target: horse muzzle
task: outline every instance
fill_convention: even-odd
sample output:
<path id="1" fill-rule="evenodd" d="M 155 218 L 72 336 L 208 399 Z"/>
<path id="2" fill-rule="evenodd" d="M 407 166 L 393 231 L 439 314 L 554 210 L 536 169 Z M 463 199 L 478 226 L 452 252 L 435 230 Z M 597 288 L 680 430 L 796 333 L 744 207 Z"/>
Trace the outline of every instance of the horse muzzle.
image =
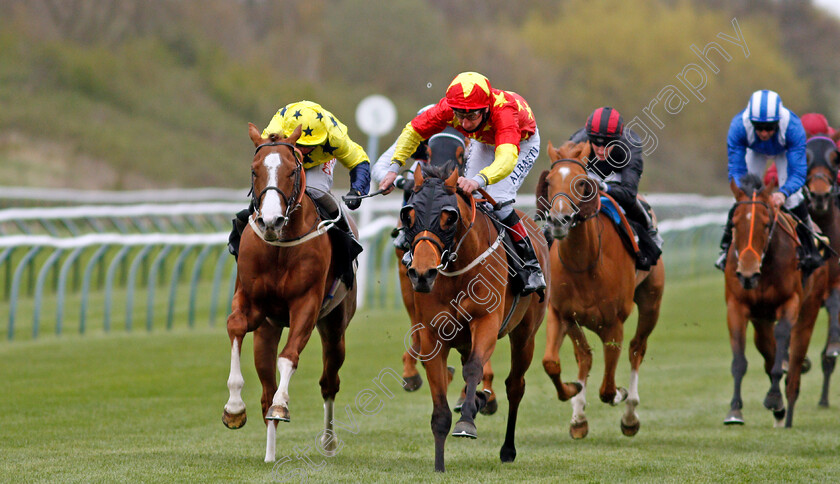
<path id="1" fill-rule="evenodd" d="M 809 196 L 810 204 L 813 211 L 820 214 L 824 214 L 828 212 L 830 208 L 830 204 L 832 199 L 832 193 L 817 193 L 811 192 Z"/>
<path id="2" fill-rule="evenodd" d="M 276 240 L 279 236 L 280 232 L 288 219 L 284 215 L 274 217 L 268 217 L 258 216 L 256 219 L 256 224 L 263 234 L 266 240 Z"/>
<path id="3" fill-rule="evenodd" d="M 736 272 L 736 276 L 743 289 L 748 290 L 754 289 L 758 286 L 760 274 L 760 272 L 756 272 L 749 275 L 745 275 L 740 272 Z"/>
<path id="4" fill-rule="evenodd" d="M 569 215 L 564 215 L 560 216 L 552 216 L 548 219 L 551 226 L 552 235 L 555 239 L 562 240 L 567 236 L 574 222 L 574 217 Z"/>
<path id="5" fill-rule="evenodd" d="M 421 274 L 415 267 L 408 267 L 407 275 L 411 283 L 414 290 L 419 293 L 429 293 L 433 290 L 434 283 L 438 274 L 438 270 L 434 268 L 428 270 Z"/>

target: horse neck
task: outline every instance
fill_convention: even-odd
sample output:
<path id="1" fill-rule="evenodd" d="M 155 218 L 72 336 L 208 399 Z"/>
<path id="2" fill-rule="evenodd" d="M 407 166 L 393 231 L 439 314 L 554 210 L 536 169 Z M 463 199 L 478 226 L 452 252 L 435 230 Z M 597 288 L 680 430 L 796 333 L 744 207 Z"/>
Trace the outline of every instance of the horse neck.
<path id="1" fill-rule="evenodd" d="M 777 219 L 775 223 L 776 225 L 772 232 L 772 237 L 767 247 L 764 257 L 764 263 L 769 266 L 774 267 L 781 267 L 790 264 L 791 261 L 796 259 L 796 255 L 791 253 L 795 250 L 794 241 L 790 235 L 780 225 L 782 222 Z"/>
<path id="2" fill-rule="evenodd" d="M 457 199 L 460 215 L 460 219 L 464 222 L 460 223 L 454 242 L 453 249 L 460 244 L 458 258 L 461 264 L 465 265 L 481 255 L 494 241 L 498 234 L 494 229 L 491 221 L 485 218 L 489 216 L 482 213 L 477 213 L 473 227 L 469 229 L 469 222 L 472 217 L 472 211 L 471 204 L 463 199 L 463 197 L 459 195 Z M 493 241 L 489 240 L 488 234 L 493 234 Z"/>
<path id="3" fill-rule="evenodd" d="M 559 241 L 559 249 L 561 257 L 578 261 L 582 264 L 589 264 L 599 257 L 601 242 L 599 225 L 603 228 L 603 221 L 600 220 L 601 215 L 599 214 L 579 224 L 570 229 L 568 235 L 563 239 Z"/>
<path id="4" fill-rule="evenodd" d="M 811 216 L 815 223 L 826 233 L 833 232 L 837 224 L 837 217 L 840 216 L 840 209 L 833 199 L 830 202 L 829 210 L 823 213 L 810 213 Z"/>

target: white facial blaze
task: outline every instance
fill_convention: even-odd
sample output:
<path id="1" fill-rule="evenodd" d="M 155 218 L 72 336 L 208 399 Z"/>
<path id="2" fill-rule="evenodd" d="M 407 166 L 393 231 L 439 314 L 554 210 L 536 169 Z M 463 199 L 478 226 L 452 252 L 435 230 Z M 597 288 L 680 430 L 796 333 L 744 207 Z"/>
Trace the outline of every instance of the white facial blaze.
<path id="1" fill-rule="evenodd" d="M 268 224 L 270 224 L 279 217 L 283 215 L 283 207 L 278 192 L 274 190 L 267 190 L 264 195 L 260 209 L 263 219 Z M 277 187 L 277 169 L 282 163 L 282 159 L 278 153 L 271 153 L 265 157 L 263 163 L 266 168 L 268 174 L 266 187 Z"/>
<path id="2" fill-rule="evenodd" d="M 569 175 L 570 171 L 571 170 L 567 167 L 562 167 L 559 169 L 559 173 L 562 175 L 562 179 L 565 180 L 565 178 Z"/>

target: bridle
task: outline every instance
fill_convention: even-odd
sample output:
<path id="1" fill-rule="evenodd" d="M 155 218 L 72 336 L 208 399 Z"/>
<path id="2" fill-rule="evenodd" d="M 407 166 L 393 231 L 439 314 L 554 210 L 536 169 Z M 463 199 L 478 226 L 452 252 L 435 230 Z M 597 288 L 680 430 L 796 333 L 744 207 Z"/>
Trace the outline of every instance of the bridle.
<path id="1" fill-rule="evenodd" d="M 597 216 L 600 210 L 600 197 L 596 195 L 596 208 L 590 213 L 586 215 L 582 215 L 582 210 L 578 209 L 572 218 L 572 222 L 568 228 L 572 228 L 579 224 Z M 551 198 L 549 208 L 549 214 L 554 203 L 558 197 L 565 198 L 573 207 L 577 207 L 579 202 L 577 203 L 566 193 L 562 192 L 558 192 Z M 553 170 L 556 165 L 562 163 L 572 163 L 578 165 L 584 170 L 584 175 L 587 171 L 586 166 L 578 160 L 569 158 L 565 158 L 563 159 L 558 159 L 551 164 L 550 170 Z M 550 217 L 547 218 L 550 222 Z"/>
<path id="2" fill-rule="evenodd" d="M 251 202 L 257 216 L 261 215 L 260 207 L 262 199 L 267 192 L 272 190 L 276 191 L 286 206 L 286 210 L 284 214 L 287 221 L 292 213 L 299 208 L 301 204 L 305 186 L 305 173 L 303 169 L 302 159 L 302 155 L 296 146 L 290 143 L 281 141 L 262 143 L 256 148 L 254 153 L 255 157 L 261 148 L 273 146 L 284 146 L 292 150 L 296 164 L 293 174 L 294 178 L 292 193 L 288 197 L 278 186 L 266 186 L 258 195 L 255 191 L 255 175 L 252 171 L 251 182 L 251 189 L 249 194 L 252 198 Z M 289 202 L 294 199 L 294 203 Z"/>
<path id="3" fill-rule="evenodd" d="M 748 237 L 747 246 L 742 253 L 753 252 L 759 260 L 759 267 L 761 266 L 767 253 L 769 245 L 771 242 L 777 222 L 778 212 L 774 213 L 769 204 L 760 200 L 756 200 L 756 194 L 752 193 L 752 200 L 748 200 L 735 202 L 734 206 L 745 205 L 751 205 L 750 220 L 750 228 Z M 768 212 L 770 220 L 770 229 L 765 244 L 760 254 L 753 246 L 753 238 L 755 230 L 755 210 L 758 205 L 763 206 Z M 736 258 L 740 260 L 741 254 L 736 245 L 735 250 Z"/>

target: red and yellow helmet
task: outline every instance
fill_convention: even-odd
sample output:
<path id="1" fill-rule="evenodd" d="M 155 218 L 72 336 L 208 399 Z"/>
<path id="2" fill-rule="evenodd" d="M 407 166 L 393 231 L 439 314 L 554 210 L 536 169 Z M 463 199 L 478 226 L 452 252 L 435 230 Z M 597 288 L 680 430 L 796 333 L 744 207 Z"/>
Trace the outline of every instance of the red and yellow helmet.
<path id="1" fill-rule="evenodd" d="M 470 110 L 474 110 L 489 107 L 492 103 L 491 85 L 488 79 L 480 73 L 474 72 L 465 72 L 456 76 L 447 89 L 445 97 L 449 106 L 453 109 Z"/>

